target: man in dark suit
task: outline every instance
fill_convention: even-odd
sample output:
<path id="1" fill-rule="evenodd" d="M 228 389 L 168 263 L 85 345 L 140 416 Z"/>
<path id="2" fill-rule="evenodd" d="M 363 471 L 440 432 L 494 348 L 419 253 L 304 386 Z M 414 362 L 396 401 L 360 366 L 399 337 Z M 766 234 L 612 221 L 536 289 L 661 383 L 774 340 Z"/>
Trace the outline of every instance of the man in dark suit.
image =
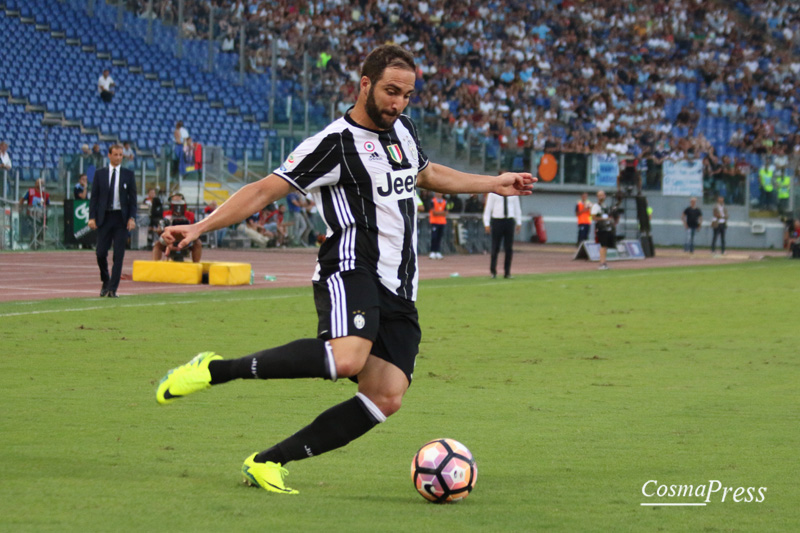
<path id="1" fill-rule="evenodd" d="M 91 229 L 97 230 L 97 245 L 96 250 L 97 260 L 103 285 L 99 296 L 117 297 L 116 293 L 120 280 L 128 232 L 136 227 L 137 196 L 134 172 L 122 167 L 123 151 L 122 145 L 114 144 L 109 147 L 109 166 L 98 170 L 95 174 L 90 201 L 90 217 L 88 224 Z M 107 256 L 113 242 L 113 267 L 109 278 Z"/>

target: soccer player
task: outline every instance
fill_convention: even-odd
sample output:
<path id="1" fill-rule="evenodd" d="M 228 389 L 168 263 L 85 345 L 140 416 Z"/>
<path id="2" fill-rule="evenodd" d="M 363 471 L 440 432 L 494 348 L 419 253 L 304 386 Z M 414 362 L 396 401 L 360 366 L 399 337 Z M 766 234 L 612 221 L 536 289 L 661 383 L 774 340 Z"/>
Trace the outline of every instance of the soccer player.
<path id="1" fill-rule="evenodd" d="M 163 238 L 182 247 L 199 238 L 202 233 L 228 227 L 295 190 L 305 194 L 310 191 L 327 226 L 327 238 L 320 248 L 312 284 L 318 316 L 317 338 L 302 339 L 236 359 L 224 359 L 213 352 L 205 352 L 167 373 L 157 388 L 157 401 L 163 405 L 183 396 L 236 379 L 351 378 L 359 384 L 356 396 L 327 410 L 300 431 L 269 448 L 246 458 L 242 470 L 245 482 L 276 493 L 295 494 L 284 482 L 286 463 L 332 451 L 361 436 L 398 410 L 410 384 L 421 335 L 415 303 L 418 282 L 416 186 L 445 193 L 494 193 L 505 195 L 530 195 L 536 179 L 526 173 L 507 173 L 494 177 L 465 173 L 430 162 L 420 147 L 416 127 L 403 112 L 414 90 L 416 68 L 413 56 L 395 45 L 382 45 L 371 52 L 363 63 L 357 101 L 346 114 L 317 134 L 302 142 L 272 174 L 241 189 L 208 217 L 196 224 L 166 227 Z"/>

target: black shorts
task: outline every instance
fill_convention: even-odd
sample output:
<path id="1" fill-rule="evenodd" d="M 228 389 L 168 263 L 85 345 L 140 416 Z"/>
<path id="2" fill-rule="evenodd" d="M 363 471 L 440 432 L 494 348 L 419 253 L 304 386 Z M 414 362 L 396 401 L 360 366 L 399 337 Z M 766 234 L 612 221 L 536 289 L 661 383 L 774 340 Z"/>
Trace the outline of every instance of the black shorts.
<path id="1" fill-rule="evenodd" d="M 414 302 L 397 296 L 384 287 L 376 277 L 361 269 L 338 273 L 313 283 L 315 301 L 318 317 L 318 337 L 325 340 L 348 336 L 358 336 L 373 342 L 372 354 L 402 369 L 410 384 L 421 337 L 417 310 Z"/>
<path id="2" fill-rule="evenodd" d="M 604 247 L 611 248 L 615 248 L 616 244 L 615 231 L 597 231 L 597 239 L 599 244 Z"/>

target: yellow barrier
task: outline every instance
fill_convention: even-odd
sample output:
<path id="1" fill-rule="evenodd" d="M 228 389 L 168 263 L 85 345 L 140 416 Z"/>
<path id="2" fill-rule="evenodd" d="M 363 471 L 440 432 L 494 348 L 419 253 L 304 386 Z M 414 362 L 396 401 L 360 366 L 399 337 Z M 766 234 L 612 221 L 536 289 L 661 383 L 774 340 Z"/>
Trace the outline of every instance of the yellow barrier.
<path id="1" fill-rule="evenodd" d="M 203 262 L 199 263 L 185 262 L 136 260 L 133 264 L 133 281 L 185 284 L 198 284 L 203 283 L 205 278 L 208 284 L 221 286 L 242 285 L 249 284 L 251 277 L 251 265 L 247 263 L 219 262 Z"/>
<path id="2" fill-rule="evenodd" d="M 203 270 L 208 273 L 208 281 L 209 285 L 245 285 L 250 283 L 251 275 L 251 265 L 246 263 L 217 262 L 211 263 L 203 263 Z"/>
<path id="3" fill-rule="evenodd" d="M 202 265 L 198 263 L 136 260 L 133 264 L 133 281 L 152 282 L 183 284 L 200 284 L 202 280 L 203 270 Z"/>

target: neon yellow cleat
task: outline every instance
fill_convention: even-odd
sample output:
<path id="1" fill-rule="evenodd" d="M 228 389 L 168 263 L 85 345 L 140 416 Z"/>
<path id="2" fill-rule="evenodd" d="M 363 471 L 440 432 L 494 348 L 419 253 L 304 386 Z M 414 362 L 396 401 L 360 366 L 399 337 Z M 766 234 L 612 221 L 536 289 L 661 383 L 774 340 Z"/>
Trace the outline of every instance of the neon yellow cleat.
<path id="1" fill-rule="evenodd" d="M 298 494 L 298 491 L 285 486 L 283 479 L 289 472 L 278 463 L 269 462 L 263 463 L 256 463 L 254 460 L 257 454 L 254 453 L 244 461 L 242 468 L 242 472 L 245 483 L 249 485 L 263 488 L 267 491 L 284 494 Z"/>
<path id="2" fill-rule="evenodd" d="M 159 383 L 156 396 L 159 404 L 168 404 L 181 397 L 210 387 L 211 377 L 208 368 L 209 362 L 223 358 L 213 352 L 202 352 L 187 363 L 169 371 Z"/>

